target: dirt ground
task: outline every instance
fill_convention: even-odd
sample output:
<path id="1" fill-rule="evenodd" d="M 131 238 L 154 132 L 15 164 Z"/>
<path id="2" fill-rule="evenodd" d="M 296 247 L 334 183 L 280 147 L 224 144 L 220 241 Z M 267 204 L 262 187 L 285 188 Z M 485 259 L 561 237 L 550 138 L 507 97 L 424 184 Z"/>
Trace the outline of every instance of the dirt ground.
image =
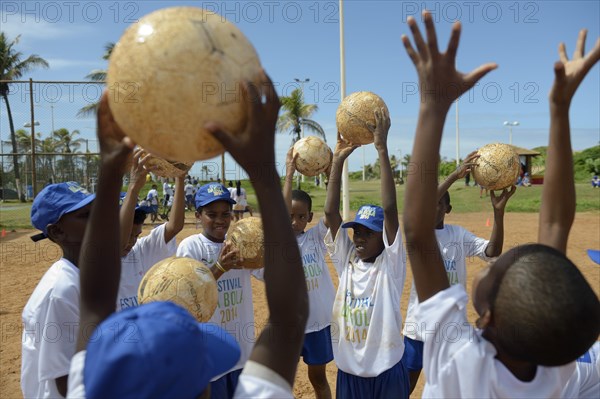
<path id="1" fill-rule="evenodd" d="M 17 398 L 22 397 L 20 388 L 21 316 L 22 309 L 42 275 L 54 261 L 60 257 L 60 249 L 50 242 L 33 243 L 29 238 L 33 231 L 8 232 L 0 242 L 0 375 L 0 398 Z M 590 248 L 600 249 L 600 213 L 578 213 L 576 218 L 569 243 L 568 255 L 580 268 L 596 292 L 600 295 L 600 267 L 587 258 L 586 250 Z M 506 215 L 505 250 L 517 245 L 535 241 L 537 234 L 537 214 L 512 213 Z M 448 223 L 459 224 L 481 237 L 489 238 L 492 228 L 486 225 L 486 221 L 493 216 L 489 213 L 469 213 L 467 214 L 450 214 L 447 219 Z M 253 279 L 255 321 L 260 325 L 264 322 L 267 316 L 267 310 L 263 284 Z M 314 396 L 307 374 L 306 366 L 300 361 L 294 389 L 295 395 L 299 398 L 310 398 Z M 468 263 L 468 292 L 470 292 L 471 279 L 484 264 L 478 260 Z M 405 314 L 412 275 L 409 268 L 402 298 L 402 313 Z M 190 235 L 198 233 L 192 219 L 188 219 L 184 230 L 178 237 L 178 241 Z M 328 378 L 333 392 L 335 392 L 336 376 L 337 371 L 334 361 L 327 366 Z M 412 396 L 420 398 L 424 380 L 422 375 L 419 384 Z M 470 308 L 468 315 L 471 322 L 475 319 L 474 309 Z M 330 271 L 337 286 L 337 276 L 330 264 Z M 146 226 L 145 233 L 152 227 Z"/>

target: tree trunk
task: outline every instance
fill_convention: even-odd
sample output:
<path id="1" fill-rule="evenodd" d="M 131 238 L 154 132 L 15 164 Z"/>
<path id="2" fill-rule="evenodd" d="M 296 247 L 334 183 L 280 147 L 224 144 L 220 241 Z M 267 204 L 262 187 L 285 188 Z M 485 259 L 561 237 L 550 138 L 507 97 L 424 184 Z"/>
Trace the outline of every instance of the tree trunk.
<path id="1" fill-rule="evenodd" d="M 21 202 L 25 202 L 24 197 L 21 190 L 20 177 L 20 173 L 18 161 L 16 136 L 10 107 L 7 94 L 5 92 L 2 96 L 4 99 L 7 109 L 7 111 L 11 136 L 11 141 L 13 152 L 13 163 L 15 178 L 15 183 L 16 187 L 17 195 Z"/>

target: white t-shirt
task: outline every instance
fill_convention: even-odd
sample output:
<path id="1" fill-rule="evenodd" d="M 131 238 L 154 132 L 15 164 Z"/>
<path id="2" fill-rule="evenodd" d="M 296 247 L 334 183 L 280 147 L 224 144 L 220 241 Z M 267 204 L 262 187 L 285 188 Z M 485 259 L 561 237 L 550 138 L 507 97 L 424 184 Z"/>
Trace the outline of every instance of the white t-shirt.
<path id="1" fill-rule="evenodd" d="M 75 353 L 79 322 L 79 298 L 80 292 L 79 269 L 66 259 L 61 258 L 51 266 L 41 279 L 28 301 L 22 313 L 23 328 L 22 343 L 21 385 L 24 398 L 62 398 L 56 387 L 55 379 L 69 374 L 69 370 L 71 358 Z"/>
<path id="2" fill-rule="evenodd" d="M 576 369 L 566 386 L 561 396 L 562 398 L 585 399 L 596 399 L 600 398 L 600 342 L 596 342 L 587 352 L 576 361 Z"/>
<path id="3" fill-rule="evenodd" d="M 246 190 L 243 188 L 240 189 L 240 195 L 237 195 L 237 188 L 233 188 L 231 191 L 231 198 L 236 201 L 236 204 L 244 207 L 247 205 Z"/>
<path id="4" fill-rule="evenodd" d="M 195 187 L 191 184 L 189 183 L 184 186 L 185 196 L 192 195 L 193 195 L 195 191 Z"/>
<path id="5" fill-rule="evenodd" d="M 472 258 L 476 256 L 485 261 L 493 259 L 486 256 L 485 251 L 490 241 L 476 236 L 461 226 L 445 224 L 443 229 L 436 229 L 435 231 L 438 244 L 444 262 L 450 285 L 461 284 L 466 288 L 466 266 L 467 260 L 474 262 Z M 418 304 L 418 299 L 413 281 L 410 292 L 408 308 L 403 330 L 403 335 L 415 340 L 423 340 L 420 335 L 427 328 L 419 322 L 415 317 L 415 311 Z"/>
<path id="6" fill-rule="evenodd" d="M 86 350 L 78 352 L 72 357 L 70 367 L 68 383 L 67 398 L 70 399 L 85 399 L 86 397 L 84 381 L 84 370 L 85 364 Z"/>
<path id="7" fill-rule="evenodd" d="M 150 205 L 158 205 L 158 193 L 156 189 L 152 189 L 148 191 L 146 199 L 150 202 Z"/>
<path id="8" fill-rule="evenodd" d="M 292 388 L 286 380 L 274 371 L 259 363 L 252 361 L 248 361 L 241 374 L 234 394 L 235 399 L 245 398 L 249 399 L 262 398 L 293 399 L 293 395 Z"/>
<path id="9" fill-rule="evenodd" d="M 121 258 L 121 273 L 120 282 L 117 300 L 116 310 L 120 311 L 129 307 L 138 306 L 138 301 L 137 294 L 139 285 L 146 272 L 155 264 L 162 260 L 175 255 L 177 248 L 175 237 L 168 243 L 165 242 L 165 232 L 166 224 L 162 224 L 152 230 L 147 236 L 139 238 L 133 248 L 125 257 Z"/>
<path id="10" fill-rule="evenodd" d="M 438 328 L 431 328 L 423 334 L 424 342 L 423 369 L 426 379 L 423 398 L 549 398 L 560 397 L 565 386 L 575 371 L 575 361 L 561 367 L 546 367 L 538 366 L 535 378 L 529 382 L 520 381 L 495 357 L 497 353 L 493 344 L 486 340 L 468 323 L 465 313 L 465 308 L 468 298 L 463 285 L 457 284 L 442 291 L 417 306 L 416 317 L 430 326 L 435 326 L 438 322 Z"/>
<path id="11" fill-rule="evenodd" d="M 387 235 L 383 233 L 384 250 L 376 259 L 374 263 L 365 263 L 356 256 L 355 248 L 345 229 L 340 228 L 333 243 L 330 229 L 324 239 L 339 277 L 339 284 L 334 303 L 331 330 L 334 358 L 339 369 L 347 373 L 362 377 L 375 377 L 394 366 L 401 360 L 404 350 L 404 345 L 401 333 L 402 323 L 400 305 L 406 270 L 406 263 L 402 252 L 401 235 L 399 228 L 392 246 L 388 244 Z"/>
<path id="12" fill-rule="evenodd" d="M 252 270 L 242 269 L 225 272 L 217 281 L 218 297 L 217 307 L 209 322 L 216 324 L 236 338 L 241 350 L 241 355 L 237 364 L 225 374 L 242 368 L 249 357 L 255 342 L 255 329 L 253 307 L 252 288 L 250 278 Z M 188 257 L 201 261 L 210 268 L 217 260 L 224 244 L 213 242 L 200 233 L 184 239 L 180 244 L 177 250 L 177 257 Z M 214 378 L 213 381 L 220 378 L 223 374 Z"/>

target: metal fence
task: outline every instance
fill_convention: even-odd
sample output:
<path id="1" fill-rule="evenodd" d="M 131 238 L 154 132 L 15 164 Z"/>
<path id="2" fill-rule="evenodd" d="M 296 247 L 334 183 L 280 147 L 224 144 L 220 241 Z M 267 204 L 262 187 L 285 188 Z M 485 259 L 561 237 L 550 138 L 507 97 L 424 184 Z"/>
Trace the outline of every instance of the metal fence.
<path id="1" fill-rule="evenodd" d="M 98 170 L 98 144 L 95 134 L 95 118 L 94 105 L 99 101 L 104 85 L 100 82 L 66 81 L 0 81 L 0 83 L 9 83 L 9 95 L 1 100 L 0 115 L 0 145 L 1 155 L 0 178 L 1 200 L 31 200 L 46 184 L 68 181 L 76 181 L 94 192 Z"/>

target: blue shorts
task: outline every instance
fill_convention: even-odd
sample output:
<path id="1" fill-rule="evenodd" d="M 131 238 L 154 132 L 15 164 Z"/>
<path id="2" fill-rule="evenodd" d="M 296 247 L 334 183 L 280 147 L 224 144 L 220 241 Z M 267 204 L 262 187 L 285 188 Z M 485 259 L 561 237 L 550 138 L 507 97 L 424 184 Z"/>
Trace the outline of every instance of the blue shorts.
<path id="1" fill-rule="evenodd" d="M 423 350 L 424 344 L 422 341 L 414 340 L 410 338 L 405 336 L 404 339 L 405 348 L 404 353 L 402 360 L 406 367 L 409 372 L 420 371 L 423 367 Z"/>
<path id="2" fill-rule="evenodd" d="M 194 198 L 194 196 L 192 195 L 186 195 L 186 201 L 189 203 L 193 202 Z"/>
<path id="3" fill-rule="evenodd" d="M 211 393 L 210 397 L 217 399 L 229 399 L 233 398 L 238 382 L 242 369 L 237 369 L 239 370 L 232 371 L 215 381 L 211 382 Z"/>
<path id="4" fill-rule="evenodd" d="M 336 393 L 336 397 L 345 399 L 384 398 L 409 398 L 409 390 L 410 386 L 408 373 L 404 364 L 401 360 L 391 368 L 385 371 L 376 377 L 361 377 L 346 373 L 338 369 Z"/>
<path id="5" fill-rule="evenodd" d="M 301 355 L 304 361 L 308 365 L 323 365 L 328 363 L 333 360 L 333 353 L 331 339 L 330 326 L 325 327 L 327 328 L 311 333 L 305 334 Z"/>

